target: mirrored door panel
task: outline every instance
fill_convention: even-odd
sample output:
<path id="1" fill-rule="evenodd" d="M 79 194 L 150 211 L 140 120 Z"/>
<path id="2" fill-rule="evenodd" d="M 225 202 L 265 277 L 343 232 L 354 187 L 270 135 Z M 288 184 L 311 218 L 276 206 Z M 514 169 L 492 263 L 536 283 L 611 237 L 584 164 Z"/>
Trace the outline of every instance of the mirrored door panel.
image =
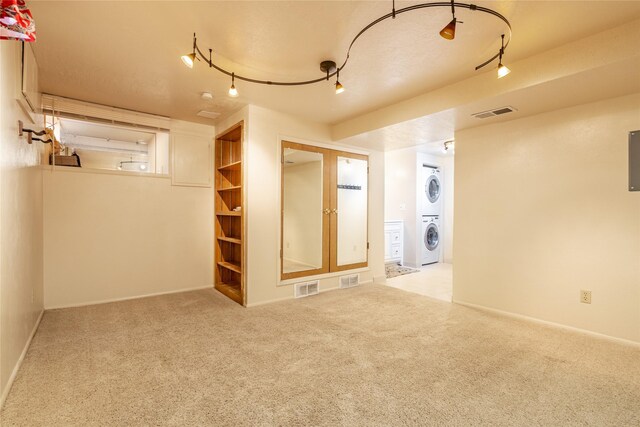
<path id="1" fill-rule="evenodd" d="M 347 270 L 367 266 L 368 247 L 367 218 L 368 207 L 369 179 L 368 160 L 367 156 L 339 151 L 333 153 L 331 192 L 332 213 L 331 224 L 331 238 L 332 244 L 330 270 L 335 271 Z"/>
<path id="2" fill-rule="evenodd" d="M 281 197 L 282 201 L 281 248 L 281 276 L 283 280 L 368 266 L 368 160 L 366 156 L 284 141 L 282 145 L 282 182 Z"/>
<path id="3" fill-rule="evenodd" d="M 346 154 L 336 156 L 336 171 L 335 200 L 337 229 L 336 237 L 335 265 L 337 270 L 366 266 L 368 251 L 367 245 L 368 237 L 368 164 L 366 157 L 352 154 Z"/>
<path id="4" fill-rule="evenodd" d="M 292 278 L 325 272 L 328 268 L 328 256 L 325 252 L 325 239 L 328 235 L 328 215 L 325 210 L 325 161 L 323 152 L 314 148 L 291 143 L 283 143 L 282 166 L 282 278 Z"/>

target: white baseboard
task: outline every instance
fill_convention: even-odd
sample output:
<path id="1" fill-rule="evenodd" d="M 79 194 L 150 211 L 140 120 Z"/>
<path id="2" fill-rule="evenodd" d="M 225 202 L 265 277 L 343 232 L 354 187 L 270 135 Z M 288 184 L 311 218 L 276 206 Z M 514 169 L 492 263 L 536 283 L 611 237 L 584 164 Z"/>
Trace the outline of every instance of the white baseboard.
<path id="1" fill-rule="evenodd" d="M 383 276 L 374 277 L 373 279 L 373 283 L 376 284 L 386 284 L 386 280 L 387 280 L 386 276 L 383 275 Z"/>
<path id="2" fill-rule="evenodd" d="M 249 308 L 259 306 L 265 305 L 273 303 L 280 302 L 292 299 L 294 299 L 293 295 L 289 296 L 268 300 L 252 303 L 247 303 L 245 307 Z M 323 292 L 322 290 L 319 292 Z"/>
<path id="3" fill-rule="evenodd" d="M 292 295 L 284 297 L 253 303 L 249 303 L 245 306 L 248 308 L 265 305 L 278 302 L 296 299 L 292 292 Z M 336 287 L 320 288 L 319 293 L 330 292 L 328 291 L 342 290 L 337 285 Z M 373 284 L 375 280 L 371 279 L 366 281 L 360 282 L 359 285 Z"/>
<path id="4" fill-rule="evenodd" d="M 212 285 L 204 286 L 175 290 L 146 294 L 127 297 L 115 298 L 111 299 L 88 301 L 86 302 L 54 306 L 49 306 L 45 307 L 45 310 L 49 310 L 58 309 L 78 307 L 110 303 L 151 297 L 193 291 L 205 289 L 209 289 L 215 287 Z"/>
<path id="5" fill-rule="evenodd" d="M 453 303 L 485 311 L 502 315 L 509 317 L 527 321 L 552 327 L 578 333 L 613 342 L 640 348 L 640 342 L 633 341 L 608 335 L 587 330 L 540 319 L 524 315 L 478 305 L 457 300 L 452 300 Z"/>
<path id="6" fill-rule="evenodd" d="M 4 405 L 4 404 L 19 370 L 22 364 L 28 350 L 42 319 L 44 312 L 44 308 L 40 313 L 37 320 L 18 360 L 5 387 L 0 396 L 0 410 Z"/>

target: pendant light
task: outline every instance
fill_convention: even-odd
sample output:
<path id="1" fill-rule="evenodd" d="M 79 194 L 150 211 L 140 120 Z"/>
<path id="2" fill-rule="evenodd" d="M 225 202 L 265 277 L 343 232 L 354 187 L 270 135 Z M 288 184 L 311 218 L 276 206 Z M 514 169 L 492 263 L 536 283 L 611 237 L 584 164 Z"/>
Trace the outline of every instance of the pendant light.
<path id="1" fill-rule="evenodd" d="M 501 78 L 509 74 L 511 71 L 509 68 L 502 64 L 502 57 L 504 53 L 504 35 L 503 33 L 501 37 L 502 41 L 502 46 L 500 52 L 498 68 L 498 78 Z"/>
<path id="2" fill-rule="evenodd" d="M 230 88 L 229 89 L 228 93 L 230 97 L 238 97 L 238 92 L 235 86 L 235 73 L 232 73 L 232 83 Z"/>
<path id="3" fill-rule="evenodd" d="M 345 90 L 343 86 L 339 81 L 339 69 L 336 74 L 335 93 L 338 94 L 343 93 Z"/>
<path id="4" fill-rule="evenodd" d="M 440 32 L 440 36 L 448 40 L 452 40 L 455 38 L 456 18 L 454 17 L 449 24 L 443 28 Z"/>
<path id="5" fill-rule="evenodd" d="M 442 38 L 449 40 L 453 40 L 455 37 L 455 32 L 457 20 L 455 16 L 455 11 L 454 0 L 451 0 L 451 9 L 453 18 L 439 33 Z"/>
<path id="6" fill-rule="evenodd" d="M 183 55 L 181 57 L 182 62 L 189 68 L 193 68 L 194 63 L 197 58 L 196 53 L 196 33 L 194 33 L 193 44 L 193 50 L 191 53 Z"/>
<path id="7" fill-rule="evenodd" d="M 196 57 L 195 53 L 191 53 L 189 54 L 188 54 L 181 56 L 181 59 L 186 66 L 190 68 L 193 68 L 194 60 L 195 62 Z"/>

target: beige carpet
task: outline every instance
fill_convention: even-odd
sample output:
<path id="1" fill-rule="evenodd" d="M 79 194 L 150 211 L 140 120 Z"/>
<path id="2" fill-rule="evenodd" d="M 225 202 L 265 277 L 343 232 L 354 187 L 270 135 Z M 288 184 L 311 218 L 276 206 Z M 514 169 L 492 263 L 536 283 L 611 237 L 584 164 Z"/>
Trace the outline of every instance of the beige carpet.
<path id="1" fill-rule="evenodd" d="M 2 426 L 175 425 L 252 426 L 523 425 L 563 426 L 568 425 L 640 426 L 640 349 L 481 312 L 382 286 L 369 285 L 245 310 L 214 291 L 207 290 L 96 306 L 47 311 L 2 413 Z"/>

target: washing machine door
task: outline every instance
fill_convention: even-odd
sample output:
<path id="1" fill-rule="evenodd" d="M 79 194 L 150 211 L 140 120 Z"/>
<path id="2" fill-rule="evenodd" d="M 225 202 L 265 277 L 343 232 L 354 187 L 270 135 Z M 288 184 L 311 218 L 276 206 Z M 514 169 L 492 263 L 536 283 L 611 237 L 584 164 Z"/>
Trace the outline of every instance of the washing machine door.
<path id="1" fill-rule="evenodd" d="M 430 203 L 435 203 L 439 199 L 441 191 L 441 185 L 439 180 L 436 174 L 430 174 L 426 181 L 425 188 L 425 193 Z"/>
<path id="2" fill-rule="evenodd" d="M 435 250 L 439 244 L 439 231 L 437 225 L 433 223 L 429 223 L 425 231 L 424 238 L 424 244 L 427 249 L 431 251 Z"/>

